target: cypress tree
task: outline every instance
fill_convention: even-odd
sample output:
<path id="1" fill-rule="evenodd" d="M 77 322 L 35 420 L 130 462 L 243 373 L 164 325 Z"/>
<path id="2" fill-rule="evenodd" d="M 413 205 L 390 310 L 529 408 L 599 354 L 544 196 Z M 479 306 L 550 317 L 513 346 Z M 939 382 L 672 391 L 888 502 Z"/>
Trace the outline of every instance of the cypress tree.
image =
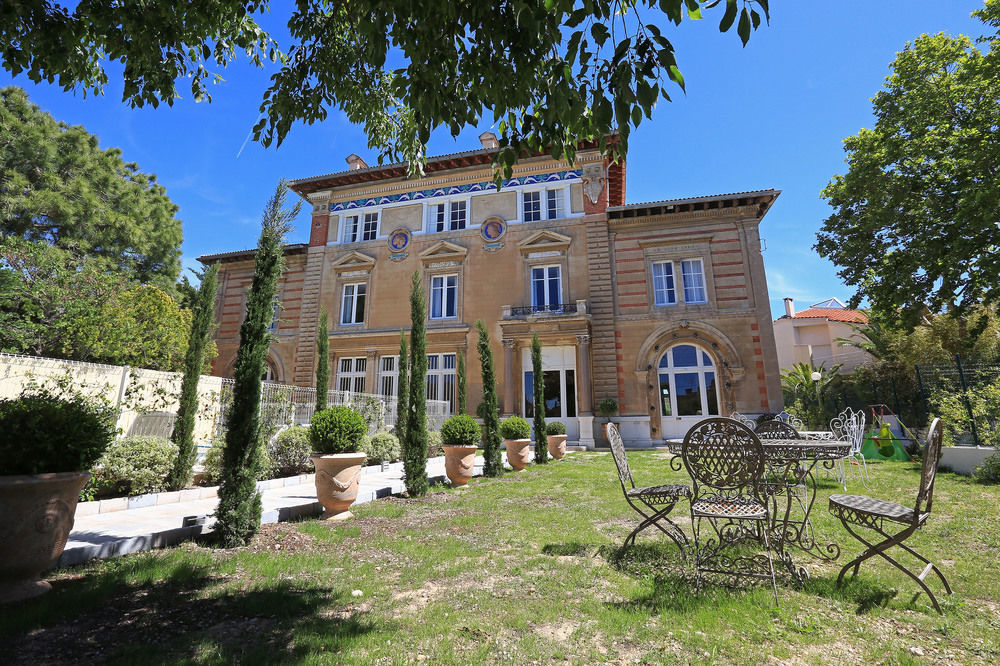
<path id="1" fill-rule="evenodd" d="M 398 365 L 397 415 L 396 434 L 401 443 L 406 443 L 409 409 L 409 387 L 408 378 L 409 366 L 407 342 L 405 334 L 401 328 L 400 335 L 400 351 Z"/>
<path id="2" fill-rule="evenodd" d="M 544 382 L 543 378 L 541 352 L 541 344 L 536 332 L 532 341 L 531 355 L 533 372 L 533 391 L 534 395 L 533 410 L 534 415 L 533 420 L 535 447 L 535 463 L 545 464 L 548 460 L 545 417 Z"/>
<path id="3" fill-rule="evenodd" d="M 198 406 L 198 386 L 204 361 L 205 349 L 209 339 L 214 321 L 214 304 L 217 288 L 218 264 L 213 264 L 202 273 L 200 285 L 194 306 L 178 409 L 171 440 L 178 446 L 178 453 L 167 479 L 167 485 L 170 490 L 179 490 L 189 483 L 196 454 L 193 434 Z"/>
<path id="4" fill-rule="evenodd" d="M 287 194 L 286 182 L 282 180 L 265 207 L 262 219 L 262 230 L 255 255 L 255 268 L 248 296 L 246 314 L 240 330 L 240 343 L 234 368 L 234 388 L 223 455 L 222 481 L 219 490 L 219 503 L 216 511 L 218 544 L 226 548 L 246 545 L 259 528 L 261 517 L 261 499 L 255 483 L 261 447 L 260 403 L 262 376 L 270 343 L 269 327 L 279 280 L 284 267 L 283 240 L 301 207 L 299 201 L 289 211 L 284 210 Z"/>
<path id="5" fill-rule="evenodd" d="M 466 414 L 467 401 L 466 390 L 466 369 L 465 354 L 463 350 L 458 353 L 456 378 L 457 390 L 457 414 Z"/>
<path id="6" fill-rule="evenodd" d="M 329 337 L 327 312 L 325 310 L 321 313 L 317 336 L 317 358 L 316 381 L 316 404 L 315 411 L 319 412 L 326 408 L 329 384 Z"/>
<path id="7" fill-rule="evenodd" d="M 498 410 L 493 359 L 489 335 L 481 319 L 475 323 L 479 333 L 477 348 L 480 357 L 483 385 L 484 423 L 483 428 L 484 440 L 484 476 L 501 476 L 503 472 L 503 466 L 500 453 L 501 439 L 499 431 Z"/>
<path id="8" fill-rule="evenodd" d="M 426 468 L 427 460 L 426 397 L 426 379 L 427 365 L 425 319 L 426 304 L 419 273 L 413 272 L 410 300 L 411 308 L 411 343 L 412 351 L 411 370 L 409 378 L 409 401 L 406 426 L 407 430 L 406 443 L 403 450 L 404 462 L 404 477 L 407 490 L 411 496 L 421 496 L 427 493 L 429 485 Z"/>

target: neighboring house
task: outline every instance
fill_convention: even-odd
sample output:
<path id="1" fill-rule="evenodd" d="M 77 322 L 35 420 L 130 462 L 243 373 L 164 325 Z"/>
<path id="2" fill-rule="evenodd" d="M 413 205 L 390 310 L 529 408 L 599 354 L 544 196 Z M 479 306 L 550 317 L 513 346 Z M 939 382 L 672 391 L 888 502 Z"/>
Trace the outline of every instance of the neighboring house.
<path id="1" fill-rule="evenodd" d="M 784 298 L 785 315 L 772 322 L 779 365 L 782 371 L 797 363 L 810 363 L 817 367 L 822 364 L 828 369 L 837 364 L 842 364 L 840 374 L 849 374 L 855 367 L 874 360 L 871 355 L 855 347 L 837 342 L 837 338 L 862 340 L 853 327 L 869 323 L 866 315 L 862 311 L 849 309 L 839 299 L 833 298 L 811 305 L 808 309 L 795 313 L 793 298 Z"/>
<path id="2" fill-rule="evenodd" d="M 407 180 L 405 164 L 370 167 L 353 154 L 346 171 L 291 181 L 290 186 L 312 206 L 310 242 L 288 246 L 268 367 L 271 380 L 304 386 L 314 385 L 317 320 L 321 309 L 330 313 L 331 388 L 396 395 L 400 330 L 410 329 L 410 277 L 417 271 L 427 297 L 428 397 L 454 402 L 457 354 L 467 355 L 469 412 L 474 414 L 482 391 L 474 322 L 483 319 L 492 338 L 502 415 L 530 415 L 532 407 L 530 344 L 535 332 L 542 341 L 547 419 L 564 421 L 571 441 L 594 444 L 596 404 L 607 397 L 619 401 L 617 421 L 630 447 L 683 435 L 692 424 L 712 414 L 777 412 L 783 404 L 757 225 L 780 193 L 768 190 L 634 204 L 625 204 L 625 162 L 611 163 L 591 146 L 580 146 L 574 166 L 542 155 L 521 160 L 498 192 L 490 161 L 497 148 L 496 136 L 485 132 L 481 149 L 427 159 L 424 178 Z M 203 264 L 221 263 L 216 374 L 231 376 L 252 268 L 253 250 L 201 256 Z"/>

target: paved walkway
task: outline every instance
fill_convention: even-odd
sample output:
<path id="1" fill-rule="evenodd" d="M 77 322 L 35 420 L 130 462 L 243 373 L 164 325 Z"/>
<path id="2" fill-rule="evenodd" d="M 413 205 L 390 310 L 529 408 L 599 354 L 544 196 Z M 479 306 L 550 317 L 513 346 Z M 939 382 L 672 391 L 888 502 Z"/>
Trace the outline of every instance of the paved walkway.
<path id="1" fill-rule="evenodd" d="M 172 545 L 210 531 L 213 521 L 211 517 L 218 502 L 217 498 L 206 498 L 112 512 L 78 516 L 58 566 L 70 566 L 96 558 L 108 558 Z M 302 516 L 318 515 L 323 509 L 316 499 L 313 479 L 311 474 L 304 483 L 271 488 L 261 491 L 263 507 L 262 523 L 271 523 L 292 520 Z M 383 472 L 379 466 L 364 467 L 362 471 L 356 504 L 362 504 L 378 498 L 403 492 L 403 463 L 393 463 Z M 428 459 L 428 475 L 432 482 L 444 481 L 444 457 Z M 477 456 L 475 474 L 481 475 L 483 459 Z"/>

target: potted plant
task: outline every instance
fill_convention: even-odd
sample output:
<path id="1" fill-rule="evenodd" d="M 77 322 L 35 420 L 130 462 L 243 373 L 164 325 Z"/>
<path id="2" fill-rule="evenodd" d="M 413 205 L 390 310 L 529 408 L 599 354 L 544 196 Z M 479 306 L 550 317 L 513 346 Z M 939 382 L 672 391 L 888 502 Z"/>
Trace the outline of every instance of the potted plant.
<path id="1" fill-rule="evenodd" d="M 599 402 L 597 408 L 600 415 L 609 420 L 603 424 L 605 439 L 608 440 L 607 430 L 608 424 L 611 423 L 610 418 L 618 411 L 618 402 L 612 398 L 605 398 Z"/>
<path id="2" fill-rule="evenodd" d="M 357 497 L 359 477 L 367 455 L 359 450 L 368 429 L 365 420 L 357 411 L 345 406 L 335 406 L 315 413 L 310 424 L 309 435 L 313 451 L 311 458 L 316 470 L 315 479 L 318 500 L 326 510 L 320 518 L 334 520 L 343 520 L 352 517 L 349 508 Z"/>
<path id="3" fill-rule="evenodd" d="M 445 421 L 441 428 L 441 435 L 445 459 L 446 473 L 453 487 L 464 485 L 474 476 L 475 457 L 477 446 L 481 439 L 481 428 L 472 417 L 460 414 L 452 416 Z"/>
<path id="4" fill-rule="evenodd" d="M 565 456 L 567 435 L 565 426 L 562 422 L 556 421 L 551 421 L 546 424 L 546 430 L 548 450 L 550 455 L 556 459 L 560 459 Z"/>
<path id="5" fill-rule="evenodd" d="M 506 448 L 508 462 L 514 470 L 523 470 L 531 459 L 531 450 L 530 427 L 527 421 L 519 416 L 511 416 L 500 423 L 500 433 L 503 438 Z"/>
<path id="6" fill-rule="evenodd" d="M 55 564 L 62 553 L 74 523 L 75 511 L 80 492 L 92 475 L 87 471 L 99 458 L 115 436 L 113 420 L 80 397 L 61 398 L 42 392 L 0 401 L 0 536 L 0 603 L 15 601 L 39 595 L 51 589 L 51 585 L 40 578 L 41 573 Z"/>

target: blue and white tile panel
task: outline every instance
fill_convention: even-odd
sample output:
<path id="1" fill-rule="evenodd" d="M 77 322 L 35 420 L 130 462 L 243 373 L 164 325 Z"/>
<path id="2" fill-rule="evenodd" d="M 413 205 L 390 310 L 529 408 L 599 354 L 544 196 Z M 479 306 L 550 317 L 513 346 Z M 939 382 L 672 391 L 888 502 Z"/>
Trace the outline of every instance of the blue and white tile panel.
<path id="1" fill-rule="evenodd" d="M 460 194 L 497 190 L 495 183 L 491 181 L 454 186 L 434 188 L 403 193 L 330 204 L 329 211 L 339 211 L 411 201 L 420 201 L 442 197 L 449 197 Z M 518 177 L 503 181 L 503 188 L 571 181 L 580 181 L 583 172 L 577 169 Z"/>

